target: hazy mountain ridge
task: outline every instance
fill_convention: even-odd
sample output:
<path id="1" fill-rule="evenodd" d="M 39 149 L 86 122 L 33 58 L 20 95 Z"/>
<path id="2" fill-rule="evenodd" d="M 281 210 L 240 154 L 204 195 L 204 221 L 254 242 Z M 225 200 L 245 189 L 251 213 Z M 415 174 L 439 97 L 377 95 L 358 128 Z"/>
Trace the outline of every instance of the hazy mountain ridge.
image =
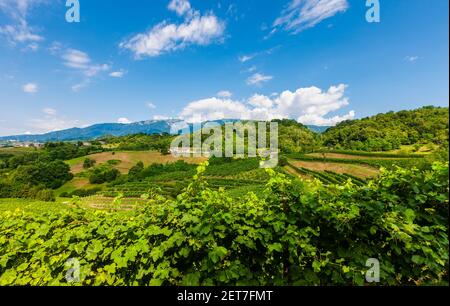
<path id="1" fill-rule="evenodd" d="M 162 133 L 174 134 L 173 127 L 178 125 L 182 126 L 183 121 L 175 119 L 171 119 L 169 120 L 150 120 L 137 122 L 129 124 L 113 123 L 105 123 L 97 124 L 84 128 L 73 128 L 41 134 L 31 135 L 17 135 L 0 137 L 0 141 L 34 142 L 40 143 L 54 141 L 77 141 L 90 140 L 106 136 L 123 136 L 142 133 L 145 134 L 164 134 Z M 312 131 L 318 133 L 322 133 L 330 127 L 306 126 Z M 216 123 L 223 124 L 227 122 L 233 122 L 237 120 L 217 120 Z M 190 130 L 196 128 L 191 125 Z"/>

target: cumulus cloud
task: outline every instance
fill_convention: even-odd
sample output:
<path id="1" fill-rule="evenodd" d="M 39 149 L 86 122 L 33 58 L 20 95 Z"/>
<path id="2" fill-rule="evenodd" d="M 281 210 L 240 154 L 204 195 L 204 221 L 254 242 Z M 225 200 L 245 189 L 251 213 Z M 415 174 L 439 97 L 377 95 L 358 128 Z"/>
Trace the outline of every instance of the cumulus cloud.
<path id="1" fill-rule="evenodd" d="M 123 124 L 128 124 L 132 123 L 128 118 L 122 117 L 124 118 L 119 118 L 117 121 L 118 123 Z"/>
<path id="2" fill-rule="evenodd" d="M 326 92 L 316 87 L 300 88 L 293 92 L 288 90 L 278 94 L 267 96 L 256 94 L 244 101 L 237 101 L 227 98 L 220 98 L 214 97 L 191 102 L 184 108 L 180 114 L 180 118 L 190 122 L 225 119 L 260 120 L 268 120 L 288 118 L 296 120 L 304 124 L 319 125 L 334 125 L 342 121 L 354 118 L 356 114 L 353 110 L 346 114 L 339 116 L 337 115 L 330 117 L 329 114 L 337 111 L 350 104 L 345 95 L 346 85 L 341 84 L 337 86 L 331 86 Z"/>
<path id="3" fill-rule="evenodd" d="M 167 53 L 183 49 L 190 45 L 199 45 L 204 46 L 219 40 L 223 35 L 226 25 L 211 12 L 203 15 L 198 11 L 192 10 L 188 1 L 179 1 L 172 1 L 169 5 L 169 9 L 177 12 L 177 14 L 186 16 L 184 22 L 180 24 L 171 23 L 164 21 L 156 25 L 147 32 L 138 34 L 120 44 L 120 47 L 132 51 L 137 59 L 145 57 L 155 57 Z"/>
<path id="4" fill-rule="evenodd" d="M 245 119 L 249 119 L 249 110 L 243 103 L 229 99 L 224 99 L 213 97 L 192 102 L 182 110 L 180 117 L 185 120 L 189 122 L 196 122 L 208 120 L 231 119 L 235 119 L 240 118 Z"/>
<path id="5" fill-rule="evenodd" d="M 42 0 L 0 0 L 0 11 L 4 12 L 9 18 L 11 23 L 9 24 L 0 25 L 0 34 L 4 36 L 10 43 L 14 45 L 18 43 L 28 43 L 32 42 L 36 43 L 45 39 L 36 33 L 33 27 L 29 26 L 27 19 L 30 9 L 36 5 L 46 2 Z"/>
<path id="6" fill-rule="evenodd" d="M 38 85 L 35 83 L 28 83 L 22 86 L 22 90 L 26 93 L 37 93 L 39 89 Z"/>
<path id="7" fill-rule="evenodd" d="M 220 91 L 217 93 L 217 97 L 224 98 L 228 98 L 232 97 L 233 94 L 230 91 L 226 90 L 222 90 L 224 91 Z"/>
<path id="8" fill-rule="evenodd" d="M 278 29 L 282 29 L 295 34 L 312 27 L 318 24 L 324 20 L 334 16 L 336 14 L 345 12 L 349 6 L 347 0 L 291 0 L 291 1 L 282 12 L 280 17 L 276 19 L 273 25 L 274 28 L 271 34 Z"/>
<path id="9" fill-rule="evenodd" d="M 263 95 L 256 94 L 249 98 L 248 103 L 252 106 L 259 108 L 264 108 L 268 109 L 272 108 L 273 104 L 273 101 L 269 98 Z"/>
<path id="10" fill-rule="evenodd" d="M 247 84 L 250 85 L 261 85 L 262 83 L 267 82 L 273 79 L 273 76 L 261 74 L 262 73 L 256 73 L 252 75 L 247 79 Z"/>

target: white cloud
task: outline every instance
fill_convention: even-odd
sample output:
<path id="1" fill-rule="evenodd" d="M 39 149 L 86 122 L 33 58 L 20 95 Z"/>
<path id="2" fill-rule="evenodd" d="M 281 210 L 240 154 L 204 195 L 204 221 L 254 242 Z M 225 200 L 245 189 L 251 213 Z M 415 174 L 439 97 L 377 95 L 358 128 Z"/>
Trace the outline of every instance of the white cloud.
<path id="1" fill-rule="evenodd" d="M 192 102 L 186 107 L 181 111 L 180 117 L 189 122 L 195 122 L 209 120 L 228 119 L 235 119 L 237 118 L 248 119 L 249 114 L 249 110 L 245 105 L 240 102 L 227 99 L 222 99 L 214 97 Z"/>
<path id="2" fill-rule="evenodd" d="M 128 124 L 133 123 L 127 118 L 119 118 L 117 121 L 118 123 L 123 124 Z"/>
<path id="3" fill-rule="evenodd" d="M 110 66 L 106 64 L 93 64 L 88 54 L 79 50 L 73 49 L 68 49 L 63 55 L 62 57 L 64 61 L 64 65 L 70 68 L 76 69 L 81 71 L 88 77 L 92 77 L 96 75 L 101 72 L 108 71 L 110 68 Z"/>
<path id="4" fill-rule="evenodd" d="M 417 62 L 417 61 L 419 58 L 419 56 L 406 56 L 405 59 L 407 61 L 413 63 Z"/>
<path id="5" fill-rule="evenodd" d="M 120 71 L 114 71 L 109 74 L 111 77 L 118 78 L 122 78 L 126 73 L 126 71 L 122 70 L 118 70 Z"/>
<path id="6" fill-rule="evenodd" d="M 76 84 L 72 86 L 71 87 L 72 91 L 74 92 L 78 92 L 82 89 L 86 87 L 87 87 L 90 82 L 91 81 L 85 80 L 84 80 L 80 83 Z"/>
<path id="7" fill-rule="evenodd" d="M 156 109 L 156 105 L 151 102 L 147 102 L 146 105 L 148 108 L 154 110 L 152 109 Z"/>
<path id="8" fill-rule="evenodd" d="M 284 30 L 295 34 L 312 27 L 318 24 L 322 21 L 331 17 L 339 13 L 345 12 L 349 6 L 347 0 L 291 0 L 291 1 L 282 12 L 280 17 L 277 18 L 273 24 L 274 30 L 280 28 Z"/>
<path id="9" fill-rule="evenodd" d="M 251 60 L 251 58 L 252 60 L 254 56 L 252 55 L 245 55 L 241 56 L 238 58 L 240 62 L 244 63 Z"/>
<path id="10" fill-rule="evenodd" d="M 249 98 L 248 103 L 253 106 L 259 108 L 264 108 L 269 109 L 267 108 L 272 108 L 273 104 L 273 101 L 269 98 L 263 95 L 256 94 Z"/>
<path id="11" fill-rule="evenodd" d="M 217 97 L 224 98 L 228 98 L 232 97 L 233 94 L 229 91 L 225 90 L 221 91 L 220 90 L 217 94 Z"/>
<path id="12" fill-rule="evenodd" d="M 10 19 L 11 24 L 7 24 L 0 27 L 0 34 L 6 37 L 9 42 L 14 45 L 18 43 L 38 42 L 43 40 L 43 37 L 35 33 L 33 27 L 28 25 L 27 19 L 29 12 L 32 7 L 42 3 L 47 2 L 40 0 L 0 0 L 0 11 L 3 11 Z"/>
<path id="13" fill-rule="evenodd" d="M 162 115 L 155 115 L 154 117 L 153 115 L 153 120 L 161 121 L 164 120 L 169 120 L 170 118 L 170 117 Z"/>
<path id="14" fill-rule="evenodd" d="M 51 108 L 44 108 L 43 111 L 46 115 L 50 116 L 54 116 L 58 113 L 57 112 L 55 109 Z"/>
<path id="15" fill-rule="evenodd" d="M 39 44 L 38 44 L 34 42 L 29 44 L 24 48 L 21 50 L 26 51 L 30 51 L 34 52 L 38 50 L 39 48 Z"/>
<path id="16" fill-rule="evenodd" d="M 236 101 L 229 99 L 222 99 L 214 97 L 191 102 L 184 108 L 180 114 L 180 118 L 190 122 L 225 119 L 260 120 L 268 120 L 288 118 L 294 119 L 304 124 L 321 125 L 334 125 L 342 121 L 355 118 L 355 112 L 351 111 L 341 116 L 336 116 L 330 117 L 329 114 L 337 111 L 350 104 L 345 96 L 346 85 L 341 84 L 337 86 L 331 86 L 326 92 L 316 87 L 299 88 L 294 92 L 287 90 L 279 94 L 272 95 L 271 97 L 256 94 L 245 101 Z"/>
<path id="17" fill-rule="evenodd" d="M 48 49 L 48 50 L 52 55 L 56 55 L 62 50 L 63 46 L 60 42 L 54 41 Z"/>
<path id="18" fill-rule="evenodd" d="M 47 107 L 47 108 L 42 109 L 43 114 L 45 115 L 44 118 L 33 119 L 28 122 L 27 125 L 31 129 L 30 134 L 38 134 L 52 132 L 77 127 L 83 127 L 87 125 L 80 122 L 82 121 L 67 118 L 64 116 L 59 116 L 57 110 L 52 108 Z"/>
<path id="19" fill-rule="evenodd" d="M 192 11 L 190 3 L 188 0 L 171 0 L 171 1 L 168 6 L 168 9 L 175 12 L 180 16 L 182 16 L 186 14 L 187 13 L 192 13 Z"/>
<path id="20" fill-rule="evenodd" d="M 273 79 L 273 76 L 261 74 L 262 73 L 255 73 L 247 79 L 247 84 L 250 85 L 261 85 L 261 83 L 269 81 Z"/>
<path id="21" fill-rule="evenodd" d="M 28 83 L 22 86 L 22 90 L 26 93 L 37 93 L 39 89 L 38 85 L 35 83 Z"/>
<path id="22" fill-rule="evenodd" d="M 183 23 L 178 25 L 164 21 L 156 25 L 147 32 L 138 34 L 130 39 L 123 42 L 119 45 L 122 48 L 132 51 L 137 59 L 145 57 L 155 57 L 165 53 L 171 52 L 183 49 L 190 45 L 199 45 L 204 46 L 220 40 L 225 30 L 225 24 L 212 13 L 202 15 L 197 11 L 190 10 L 191 13 L 187 15 Z M 173 1 L 169 4 L 169 8 L 181 13 L 186 14 L 186 9 L 189 2 L 185 1 Z"/>
<path id="23" fill-rule="evenodd" d="M 77 92 L 86 87 L 90 84 L 91 78 L 96 76 L 102 72 L 109 71 L 111 67 L 107 64 L 100 64 L 92 63 L 92 61 L 88 54 L 82 51 L 74 49 L 67 49 L 62 53 L 63 64 L 67 67 L 71 68 L 82 73 L 84 78 L 81 82 L 76 84 L 72 86 L 72 91 Z"/>
<path id="24" fill-rule="evenodd" d="M 252 66 L 250 67 L 243 72 L 251 73 L 256 71 L 257 69 L 257 67 L 256 66 Z"/>

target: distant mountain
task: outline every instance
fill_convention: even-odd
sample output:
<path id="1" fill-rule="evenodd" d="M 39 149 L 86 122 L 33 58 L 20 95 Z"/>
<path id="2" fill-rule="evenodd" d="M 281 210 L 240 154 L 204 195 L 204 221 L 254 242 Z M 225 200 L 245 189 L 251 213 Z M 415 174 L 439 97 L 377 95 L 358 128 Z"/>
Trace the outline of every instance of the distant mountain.
<path id="1" fill-rule="evenodd" d="M 168 120 L 155 120 L 143 121 L 129 124 L 111 123 L 96 124 L 85 128 L 74 128 L 37 135 L 21 135 L 0 137 L 0 142 L 32 142 L 39 143 L 63 141 L 82 141 L 91 140 L 107 136 L 123 136 L 135 134 L 161 134 L 165 133 L 170 134 L 182 134 L 192 132 L 194 132 L 208 122 L 205 122 L 200 125 L 191 124 L 187 125 L 184 121 L 177 119 L 170 119 Z M 222 125 L 228 122 L 234 122 L 238 120 L 224 120 L 209 121 Z"/>
<path id="2" fill-rule="evenodd" d="M 141 133 L 146 134 L 179 133 L 192 132 L 199 128 L 199 126 L 191 125 L 188 127 L 185 126 L 183 121 L 175 119 L 169 120 L 155 120 L 143 121 L 129 124 L 111 123 L 96 124 L 85 128 L 74 128 L 37 135 L 21 135 L 0 137 L 0 142 L 14 141 L 21 142 L 33 142 L 40 143 L 62 141 L 79 141 L 95 139 L 106 136 L 122 136 Z M 318 133 L 322 133 L 331 127 L 313 126 L 306 126 L 312 131 Z M 211 121 L 221 125 L 227 122 L 234 122 L 238 120 L 221 120 Z M 182 130 L 186 128 L 189 130 Z"/>
<path id="3" fill-rule="evenodd" d="M 105 136 L 122 136 L 141 133 L 148 134 L 155 134 L 170 133 L 172 125 L 181 121 L 177 120 L 153 120 L 151 121 L 143 121 L 129 124 L 109 123 L 93 125 L 85 128 L 73 128 L 65 130 L 57 131 L 39 135 L 23 135 L 0 137 L 0 141 L 36 142 L 40 143 L 54 141 L 66 141 L 89 140 Z"/>
<path id="4" fill-rule="evenodd" d="M 321 126 L 311 125 L 307 125 L 308 128 L 312 131 L 316 133 L 322 134 L 323 133 L 328 130 L 328 129 L 332 127 L 333 126 Z"/>

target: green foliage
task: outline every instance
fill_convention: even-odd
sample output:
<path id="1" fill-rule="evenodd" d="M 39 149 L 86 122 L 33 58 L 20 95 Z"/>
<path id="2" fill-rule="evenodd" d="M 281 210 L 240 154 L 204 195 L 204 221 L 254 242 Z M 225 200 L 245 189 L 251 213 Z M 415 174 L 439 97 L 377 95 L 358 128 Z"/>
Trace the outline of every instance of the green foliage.
<path id="1" fill-rule="evenodd" d="M 213 161 L 212 166 L 207 168 L 206 175 L 209 176 L 224 176 L 235 175 L 239 173 L 254 170 L 259 169 L 260 165 L 260 159 L 256 158 L 234 159 L 232 158 L 213 158 L 212 161 Z"/>
<path id="2" fill-rule="evenodd" d="M 419 143 L 432 143 L 443 146 L 448 145 L 449 117 L 449 108 L 429 107 L 410 111 L 392 112 L 385 114 L 381 114 L 360 120 L 345 121 L 332 128 L 328 129 L 323 135 L 324 145 L 333 147 L 353 150 L 376 151 L 387 151 L 395 149 L 399 149 L 401 145 L 411 145 Z"/>
<path id="3" fill-rule="evenodd" d="M 35 186 L 43 185 L 47 188 L 56 189 L 62 186 L 66 182 L 72 179 L 74 177 L 70 172 L 70 167 L 62 161 L 56 160 L 58 161 L 46 162 L 38 162 L 34 164 L 28 165 L 23 165 L 18 167 L 12 176 L 12 180 L 15 185 L 22 185 L 29 184 Z"/>
<path id="4" fill-rule="evenodd" d="M 81 197 L 79 198 L 85 197 L 89 197 L 95 195 L 101 191 L 103 189 L 99 187 L 94 187 L 96 188 L 84 189 L 77 189 L 72 192 L 68 193 L 69 192 L 64 192 L 60 194 L 60 197 L 64 198 Z"/>
<path id="5" fill-rule="evenodd" d="M 320 147 L 320 138 L 318 134 L 313 133 L 310 129 L 294 120 L 273 120 L 279 123 L 279 146 L 282 153 L 307 153 L 312 152 Z"/>
<path id="6" fill-rule="evenodd" d="M 96 161 L 89 158 L 86 158 L 83 163 L 83 168 L 86 169 L 92 168 L 96 163 Z"/>
<path id="7" fill-rule="evenodd" d="M 90 145 L 84 146 L 82 142 L 76 143 L 63 142 L 53 143 L 50 142 L 45 144 L 42 154 L 44 155 L 47 160 L 68 160 L 84 156 L 91 154 L 102 152 L 104 151 L 102 147 L 97 145 Z"/>
<path id="8" fill-rule="evenodd" d="M 181 172 L 190 171 L 194 170 L 196 166 L 185 162 L 181 160 L 174 163 L 160 164 L 155 163 L 145 168 L 144 168 L 142 163 L 139 163 L 130 170 L 130 174 L 129 179 L 132 180 L 142 180 L 147 178 L 154 177 L 168 173 L 173 172 Z"/>
<path id="9" fill-rule="evenodd" d="M 204 176 L 207 165 L 201 165 L 191 184 L 176 199 L 167 200 L 157 195 L 147 196 L 150 204 L 132 216 L 78 209 L 40 215 L 20 212 L 0 213 L 0 285 L 65 285 L 66 263 L 71 257 L 80 261 L 80 285 L 319 285 L 363 285 L 367 259 L 376 257 L 381 263 L 381 285 L 416 285 L 439 284 L 448 280 L 448 164 L 435 163 L 430 170 L 404 169 L 383 172 L 379 179 L 361 187 L 350 184 L 325 188 L 320 182 L 307 182 L 291 181 L 283 175 L 268 170 L 271 177 L 261 198 L 251 193 L 238 200 L 230 198 L 224 191 L 210 190 Z"/>
<path id="10" fill-rule="evenodd" d="M 108 137 L 101 139 L 106 145 L 110 145 L 114 146 L 117 150 L 126 151 L 131 151 L 154 150 L 166 154 L 169 152 L 171 141 L 173 140 L 174 136 L 166 134 L 159 135 L 159 134 L 150 135 L 144 134 L 133 134 L 135 135 L 130 135 L 118 137 Z"/>
<path id="11" fill-rule="evenodd" d="M 138 163 L 129 170 L 128 176 L 130 180 L 136 179 L 139 178 L 140 175 L 144 169 L 144 165 L 142 161 L 139 161 Z"/>
<path id="12" fill-rule="evenodd" d="M 117 179 L 120 175 L 120 171 L 107 165 L 102 165 L 92 169 L 89 173 L 89 182 L 92 184 L 102 184 L 108 182 L 112 182 Z"/>
<path id="13" fill-rule="evenodd" d="M 47 202 L 55 202 L 55 196 L 53 190 L 49 189 L 43 189 L 38 191 L 35 197 L 36 200 Z"/>
<path id="14" fill-rule="evenodd" d="M 424 155 L 414 154 L 391 153 L 379 152 L 369 152 L 359 151 L 339 150 L 320 150 L 315 152 L 320 153 L 332 153 L 348 155 L 353 156 L 369 157 L 382 158 L 397 158 L 395 159 L 403 158 L 407 158 L 411 159 L 415 158 L 420 159 L 425 157 Z"/>

